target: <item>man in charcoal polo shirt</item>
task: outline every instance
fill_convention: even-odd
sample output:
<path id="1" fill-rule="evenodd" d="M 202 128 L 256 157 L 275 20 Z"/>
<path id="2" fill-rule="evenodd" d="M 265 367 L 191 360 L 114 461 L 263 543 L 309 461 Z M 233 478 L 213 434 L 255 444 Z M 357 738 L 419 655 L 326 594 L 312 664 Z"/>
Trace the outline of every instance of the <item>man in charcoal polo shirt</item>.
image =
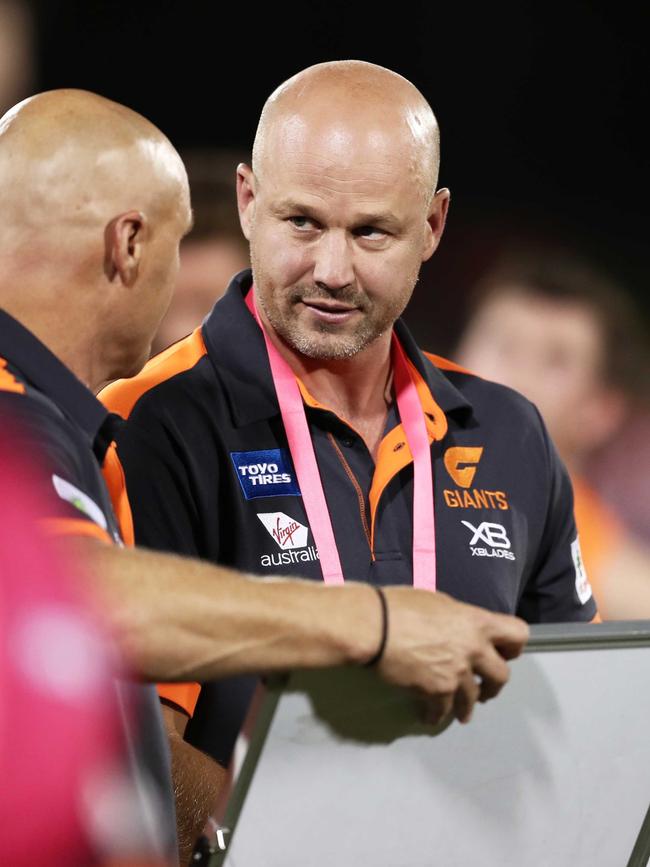
<path id="1" fill-rule="evenodd" d="M 237 276 L 200 329 L 155 358 L 135 380 L 112 384 L 103 395 L 106 405 L 130 419 L 117 439 L 137 541 L 151 547 L 197 556 L 264 575 L 274 572 L 335 580 L 341 576 L 371 583 L 435 586 L 460 598 L 497 611 L 518 612 L 531 621 L 592 620 L 597 613 L 581 563 L 572 512 L 571 486 L 535 408 L 521 397 L 419 350 L 398 318 L 411 295 L 421 263 L 434 253 L 444 227 L 450 192 L 437 188 L 439 130 L 423 96 L 401 76 L 370 64 L 349 61 L 313 66 L 282 85 L 266 102 L 257 132 L 251 165 L 238 168 L 238 201 L 243 232 L 251 242 L 252 271 Z M 223 762 L 228 760 L 253 684 L 242 681 L 203 684 L 195 709 L 196 691 L 161 688 L 171 738 L 183 730 L 191 743 Z M 188 788 L 203 764 L 205 779 L 217 771 L 195 751 L 178 760 L 179 787 Z M 330 526 L 336 550 L 331 558 Z"/>
<path id="2" fill-rule="evenodd" d="M 387 637 L 377 670 L 390 681 L 418 686 L 438 699 L 438 713 L 449 711 L 466 720 L 476 700 L 494 696 L 509 676 L 504 658 L 518 653 L 526 637 L 525 623 L 457 603 L 446 596 L 387 589 L 381 606 L 378 594 L 358 583 L 332 589 L 301 581 L 258 582 L 221 567 L 113 545 L 118 533 L 98 471 L 101 460 L 118 478 L 120 469 L 107 447 L 115 433 L 114 422 L 91 393 L 116 376 L 137 373 L 149 353 L 151 339 L 167 305 L 177 267 L 179 241 L 192 222 L 186 174 L 177 153 L 159 130 L 134 112 L 87 92 L 64 90 L 42 94 L 21 103 L 0 119 L 0 309 L 0 420 L 11 418 L 19 427 L 24 446 L 41 454 L 44 487 L 59 498 L 67 516 L 48 527 L 87 561 L 88 574 L 95 579 L 117 639 L 138 674 L 149 680 L 208 679 L 232 673 L 367 662 Z M 164 756 L 157 757 L 162 799 L 166 797 Z M 152 715 L 151 730 L 160 722 Z"/>

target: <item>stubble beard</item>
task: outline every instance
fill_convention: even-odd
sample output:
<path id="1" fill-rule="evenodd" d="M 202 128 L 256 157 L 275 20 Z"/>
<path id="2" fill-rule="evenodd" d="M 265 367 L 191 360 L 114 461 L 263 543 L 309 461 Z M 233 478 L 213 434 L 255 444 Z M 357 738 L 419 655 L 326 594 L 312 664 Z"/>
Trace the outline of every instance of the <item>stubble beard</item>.
<path id="1" fill-rule="evenodd" d="M 268 303 L 268 299 L 274 297 L 273 285 L 268 285 L 266 291 L 258 291 L 257 299 L 266 317 L 277 334 L 293 349 L 304 356 L 317 360 L 345 360 L 353 357 L 368 347 L 393 327 L 394 323 L 403 311 L 417 281 L 417 272 L 409 282 L 409 290 L 379 310 L 365 295 L 348 291 L 334 293 L 308 287 L 298 286 L 289 291 L 284 311 L 279 305 Z M 302 299 L 307 297 L 311 300 L 323 299 L 336 300 L 357 306 L 364 315 L 353 332 L 340 334 L 337 324 L 318 321 L 308 329 L 300 321 L 297 315 L 291 314 Z"/>

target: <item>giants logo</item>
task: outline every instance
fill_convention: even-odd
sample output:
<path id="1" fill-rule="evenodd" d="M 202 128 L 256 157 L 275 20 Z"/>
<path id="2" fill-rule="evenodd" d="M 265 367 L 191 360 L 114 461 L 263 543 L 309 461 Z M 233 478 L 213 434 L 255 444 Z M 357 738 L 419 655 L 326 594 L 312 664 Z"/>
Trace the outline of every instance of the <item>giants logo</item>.
<path id="1" fill-rule="evenodd" d="M 444 457 L 444 464 L 447 471 L 456 484 L 460 487 L 465 488 L 470 487 L 476 473 L 476 468 L 482 456 L 483 451 L 483 447 L 451 447 L 446 450 Z"/>
<path id="2" fill-rule="evenodd" d="M 451 508 L 495 509 L 504 510 L 509 510 L 507 495 L 504 491 L 499 491 L 470 488 L 476 474 L 478 465 L 484 452 L 484 447 L 471 447 L 460 446 L 447 449 L 444 455 L 444 465 L 448 473 L 453 480 L 462 490 L 444 489 L 443 494 L 446 505 Z"/>

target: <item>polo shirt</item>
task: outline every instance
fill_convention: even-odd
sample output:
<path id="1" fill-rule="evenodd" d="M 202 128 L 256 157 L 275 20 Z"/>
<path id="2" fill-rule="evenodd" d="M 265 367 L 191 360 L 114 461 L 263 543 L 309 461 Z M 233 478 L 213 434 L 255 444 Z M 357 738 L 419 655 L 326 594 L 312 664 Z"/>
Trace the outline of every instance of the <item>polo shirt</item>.
<path id="1" fill-rule="evenodd" d="M 199 329 L 152 359 L 139 376 L 111 384 L 100 396 L 108 408 L 129 419 L 116 437 L 117 451 L 124 472 L 130 516 L 125 506 L 125 490 L 119 483 L 112 491 L 139 545 L 202 558 L 262 576 L 276 575 L 323 579 L 282 423 L 262 333 L 244 301 L 253 280 L 248 270 L 237 275 Z M 406 353 L 423 409 L 431 446 L 434 486 L 438 588 L 461 600 L 496 611 L 518 614 L 530 622 L 592 620 L 596 609 L 578 551 L 570 481 L 535 407 L 518 393 L 482 379 L 438 357 L 420 351 L 401 319 L 394 328 Z M 375 464 L 362 438 L 345 420 L 315 400 L 299 382 L 345 578 L 381 585 L 412 583 L 412 540 L 413 464 L 395 402 L 391 406 Z M 186 735 L 188 740 L 223 763 L 228 760 L 255 678 L 231 678 L 203 686 Z M 161 695 L 192 713 L 193 691 L 161 688 Z"/>
<path id="2" fill-rule="evenodd" d="M 0 310 L 0 424 L 13 429 L 22 453 L 33 459 L 37 501 L 43 513 L 38 517 L 41 529 L 56 535 L 91 535 L 109 543 L 123 544 L 100 468 L 121 419 L 111 414 L 56 356 L 28 330 L 5 311 Z M 116 683 L 118 705 L 123 715 L 132 707 L 138 722 L 123 725 L 131 772 L 139 802 L 132 807 L 142 815 L 142 836 L 149 835 L 171 862 L 177 862 L 175 827 L 168 746 L 161 720 L 159 704 L 154 687 L 120 679 Z"/>

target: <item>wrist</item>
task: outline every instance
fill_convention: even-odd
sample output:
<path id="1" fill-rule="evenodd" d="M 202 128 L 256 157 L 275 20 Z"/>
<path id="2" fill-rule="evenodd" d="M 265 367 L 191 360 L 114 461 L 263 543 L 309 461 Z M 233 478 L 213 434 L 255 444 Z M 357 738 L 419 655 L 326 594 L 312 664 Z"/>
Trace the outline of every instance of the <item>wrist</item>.
<path id="1" fill-rule="evenodd" d="M 386 600 L 385 595 L 376 586 L 358 582 L 346 582 L 345 587 L 340 588 L 343 596 L 341 603 L 346 613 L 343 637 L 344 642 L 346 663 L 354 665 L 365 666 L 378 663 L 383 654 L 387 638 L 388 626 L 387 605 L 385 612 L 382 600 Z"/>
<path id="2" fill-rule="evenodd" d="M 364 667 L 372 667 L 378 664 L 381 660 L 384 654 L 388 638 L 388 605 L 386 596 L 382 588 L 372 584 L 372 589 L 376 592 L 378 601 L 380 606 L 381 616 L 380 636 L 377 648 L 371 657 L 364 663 Z"/>

